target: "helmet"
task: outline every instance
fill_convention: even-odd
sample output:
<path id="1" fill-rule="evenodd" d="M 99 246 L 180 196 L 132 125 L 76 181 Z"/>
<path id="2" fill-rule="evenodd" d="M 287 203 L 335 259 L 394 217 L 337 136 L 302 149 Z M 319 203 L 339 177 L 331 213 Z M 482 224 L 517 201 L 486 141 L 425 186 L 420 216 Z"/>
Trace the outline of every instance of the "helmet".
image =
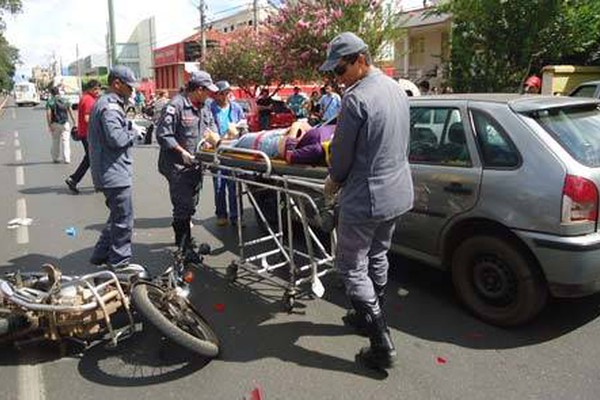
<path id="1" fill-rule="evenodd" d="M 538 77 L 534 75 L 528 78 L 525 83 L 525 86 L 529 86 L 539 88 L 541 88 L 541 79 Z"/>

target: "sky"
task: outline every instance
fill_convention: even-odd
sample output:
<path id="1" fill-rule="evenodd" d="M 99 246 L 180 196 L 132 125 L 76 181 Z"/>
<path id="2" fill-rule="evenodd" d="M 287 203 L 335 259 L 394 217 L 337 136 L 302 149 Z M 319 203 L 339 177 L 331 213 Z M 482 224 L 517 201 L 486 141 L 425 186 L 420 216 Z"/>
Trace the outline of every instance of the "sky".
<path id="1" fill-rule="evenodd" d="M 18 67 L 17 76 L 31 74 L 31 67 L 38 65 L 49 65 L 54 53 L 57 59 L 62 59 L 63 67 L 76 60 L 76 50 L 78 46 L 80 58 L 93 54 L 106 52 L 105 36 L 107 31 L 108 11 L 108 0 L 22 0 L 23 8 L 22 12 L 14 16 L 4 14 L 6 28 L 5 35 L 11 44 L 19 49 L 22 65 Z M 123 42 L 127 40 L 135 27 L 140 21 L 150 16 L 155 15 L 157 47 L 175 43 L 193 34 L 199 23 L 198 0 L 113 0 L 117 42 Z M 208 20 L 224 16 L 238 7 L 251 4 L 251 0 L 206 0 Z M 409 4 L 423 3 L 419 0 L 407 0 Z"/>

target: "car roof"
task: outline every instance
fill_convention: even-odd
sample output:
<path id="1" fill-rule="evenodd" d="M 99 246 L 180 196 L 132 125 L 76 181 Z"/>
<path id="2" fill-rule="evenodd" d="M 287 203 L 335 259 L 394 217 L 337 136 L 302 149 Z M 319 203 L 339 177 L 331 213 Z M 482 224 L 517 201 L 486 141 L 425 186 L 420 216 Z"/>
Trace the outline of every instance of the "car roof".
<path id="1" fill-rule="evenodd" d="M 506 104 L 515 112 L 527 112 L 546 109 L 591 104 L 599 104 L 600 100 L 591 98 L 560 96 L 529 95 L 510 93 L 463 93 L 459 94 L 449 94 L 414 97 L 409 98 L 410 103 L 432 102 L 441 101 L 445 102 L 450 101 L 465 101 L 488 102 Z"/>

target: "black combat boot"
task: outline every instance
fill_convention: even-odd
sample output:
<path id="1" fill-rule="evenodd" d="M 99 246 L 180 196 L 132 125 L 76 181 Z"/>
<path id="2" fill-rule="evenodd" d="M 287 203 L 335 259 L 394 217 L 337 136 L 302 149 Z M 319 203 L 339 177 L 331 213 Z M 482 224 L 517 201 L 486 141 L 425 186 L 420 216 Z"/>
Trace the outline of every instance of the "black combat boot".
<path id="1" fill-rule="evenodd" d="M 362 336 L 369 336 L 369 326 L 371 322 L 371 317 L 366 311 L 359 311 L 360 305 L 354 300 L 350 300 L 353 308 L 348 310 L 346 315 L 342 319 L 343 323 L 347 326 L 355 329 L 356 333 Z M 382 307 L 385 301 L 385 285 L 378 285 L 373 283 L 375 294 L 377 295 L 380 307 Z"/>
<path id="2" fill-rule="evenodd" d="M 181 236 L 180 237 L 178 242 L 178 246 L 184 255 L 184 262 L 199 265 L 202 263 L 202 259 L 196 250 L 197 248 L 195 241 L 191 235 L 191 231 L 190 218 L 186 219 L 174 220 L 174 224 L 176 223 L 178 227 Z"/>
<path id="3" fill-rule="evenodd" d="M 370 346 L 362 348 L 356 357 L 359 363 L 369 368 L 376 369 L 386 369 L 393 368 L 396 360 L 397 354 L 393 343 L 383 314 L 376 300 L 375 301 L 361 304 L 371 319 L 372 321 L 369 328 L 369 334 Z"/>

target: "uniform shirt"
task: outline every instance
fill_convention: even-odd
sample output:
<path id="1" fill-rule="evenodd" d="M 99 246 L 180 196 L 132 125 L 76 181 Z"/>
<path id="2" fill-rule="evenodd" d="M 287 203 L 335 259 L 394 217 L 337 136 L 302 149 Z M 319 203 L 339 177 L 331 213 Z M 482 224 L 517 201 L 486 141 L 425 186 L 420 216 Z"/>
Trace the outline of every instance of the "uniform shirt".
<path id="1" fill-rule="evenodd" d="M 227 107 L 221 108 L 216 101 L 210 102 L 210 108 L 218 128 L 218 132 L 220 136 L 224 136 L 227 131 L 229 127 L 229 123 L 237 124 L 240 120 L 245 119 L 245 115 L 240 105 L 234 101 L 230 101 Z"/>
<path id="2" fill-rule="evenodd" d="M 86 91 L 79 102 L 78 107 L 78 123 L 77 127 L 79 139 L 83 139 L 87 138 L 88 130 L 88 125 L 90 123 L 85 120 L 85 115 L 91 115 L 92 108 L 96 101 L 96 98 Z"/>
<path id="3" fill-rule="evenodd" d="M 328 93 L 322 96 L 319 102 L 320 109 L 323 114 L 321 119 L 324 121 L 328 121 L 333 118 L 337 116 L 340 111 L 341 105 L 341 101 L 340 97 L 337 93 Z"/>
<path id="4" fill-rule="evenodd" d="M 192 154 L 195 154 L 197 146 L 202 137 L 207 129 L 217 133 L 217 128 L 212 113 L 207 105 L 205 105 L 199 109 L 192 104 L 186 95 L 181 93 L 174 96 L 167 106 L 165 107 L 156 129 L 156 133 L 157 141 L 161 147 L 159 155 L 159 170 L 162 174 L 166 175 L 175 170 L 180 170 L 185 168 L 180 152 L 175 150 L 178 145 L 182 147 Z"/>
<path id="5" fill-rule="evenodd" d="M 339 202 L 340 206 L 340 218 L 351 223 L 359 223 L 369 221 L 384 221 L 397 217 L 412 208 L 413 198 L 413 187 L 407 155 L 408 148 L 410 116 L 407 96 L 395 81 L 385 75 L 379 69 L 373 68 L 366 77 L 356 83 L 345 91 L 335 133 L 331 145 L 331 159 L 330 176 L 334 181 L 342 184 Z"/>
<path id="6" fill-rule="evenodd" d="M 131 186 L 133 172 L 131 151 L 134 141 L 135 133 L 129 126 L 124 110 L 125 104 L 123 99 L 114 92 L 109 92 L 98 99 L 92 109 L 88 129 L 88 135 L 90 164 L 94 186 L 99 189 L 126 187 Z"/>

